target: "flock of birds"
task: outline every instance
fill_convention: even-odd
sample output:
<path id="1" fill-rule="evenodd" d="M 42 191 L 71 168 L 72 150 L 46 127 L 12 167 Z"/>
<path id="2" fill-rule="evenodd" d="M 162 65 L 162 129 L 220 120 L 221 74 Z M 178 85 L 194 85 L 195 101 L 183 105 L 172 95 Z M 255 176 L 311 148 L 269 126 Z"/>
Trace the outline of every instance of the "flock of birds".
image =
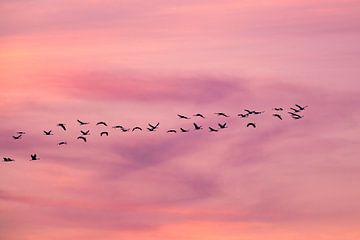
<path id="1" fill-rule="evenodd" d="M 289 107 L 290 111 L 287 111 L 291 118 L 297 120 L 301 119 L 305 116 L 300 114 L 309 106 L 302 106 L 298 104 L 295 104 L 294 107 Z M 237 116 L 243 118 L 247 118 L 251 115 L 259 115 L 264 113 L 266 111 L 260 111 L 244 109 L 244 113 L 237 114 Z M 139 126 L 136 126 L 132 128 L 126 128 L 120 125 L 116 125 L 111 128 L 121 130 L 122 132 L 137 131 L 143 131 L 143 128 Z M 209 132 L 218 132 L 219 130 L 228 128 L 227 122 L 223 123 L 218 123 L 217 127 L 209 126 L 208 129 Z M 271 115 L 279 120 L 283 120 L 282 112 L 286 111 L 282 107 L 272 108 L 276 112 Z M 80 136 L 77 137 L 77 139 L 87 143 L 87 138 L 90 134 L 90 130 L 80 130 Z M 146 130 L 150 132 L 153 132 L 159 129 L 160 124 L 158 121 L 156 124 L 148 123 Z M 190 129 L 186 129 L 182 127 L 178 129 L 170 129 L 165 132 L 170 133 L 175 133 L 180 132 L 185 133 L 190 131 Z M 20 140 L 26 133 L 23 131 L 19 131 L 11 137 L 15 140 Z M 220 117 L 229 118 L 230 116 L 223 112 L 217 112 L 213 113 Z M 200 125 L 194 122 L 193 125 L 195 131 L 203 130 L 203 126 Z M 58 123 L 57 127 L 61 128 L 63 131 L 67 131 L 66 123 Z M 53 130 L 43 130 L 43 134 L 46 136 L 54 135 Z M 179 119 L 189 120 L 192 118 L 181 114 L 177 114 Z M 90 124 L 90 122 L 85 122 L 78 119 L 77 121 L 80 126 L 86 126 Z M 40 160 L 36 154 L 30 154 L 30 161 Z M 205 119 L 206 118 L 202 113 L 197 113 L 193 115 L 193 117 Z M 96 123 L 96 126 L 103 126 L 108 127 L 108 123 L 101 121 Z M 3 162 L 11 162 L 16 161 L 12 158 L 8 157 L 3 157 Z M 256 122 L 249 122 L 245 125 L 248 127 L 256 128 Z M 109 131 L 101 131 L 99 136 L 109 136 Z M 68 144 L 66 141 L 61 141 L 56 144 L 59 146 Z"/>

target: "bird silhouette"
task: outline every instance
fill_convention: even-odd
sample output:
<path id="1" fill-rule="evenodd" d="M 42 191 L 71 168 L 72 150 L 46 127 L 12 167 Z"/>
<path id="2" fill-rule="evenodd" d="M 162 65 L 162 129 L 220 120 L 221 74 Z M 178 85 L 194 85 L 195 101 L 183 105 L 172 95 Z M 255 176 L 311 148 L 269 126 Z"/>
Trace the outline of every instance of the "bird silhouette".
<path id="1" fill-rule="evenodd" d="M 263 113 L 265 111 L 258 111 L 245 109 L 243 110 L 245 111 L 249 114 L 255 114 L 255 115 Z"/>
<path id="2" fill-rule="evenodd" d="M 253 126 L 251 127 L 256 128 L 256 124 L 251 122 L 247 124 L 247 127 Z"/>
<path id="3" fill-rule="evenodd" d="M 22 135 L 26 134 L 24 131 L 19 131 L 16 133 Z"/>
<path id="4" fill-rule="evenodd" d="M 101 125 L 108 126 L 105 122 L 101 121 L 101 122 L 96 123 L 96 125 Z"/>
<path id="5" fill-rule="evenodd" d="M 166 132 L 168 133 L 176 133 L 177 131 L 173 129 L 171 129 Z"/>
<path id="6" fill-rule="evenodd" d="M 155 125 L 153 125 L 149 123 L 148 126 L 150 127 L 146 128 L 150 131 L 155 131 L 158 127 L 160 123 L 159 122 Z"/>
<path id="7" fill-rule="evenodd" d="M 180 128 L 181 132 L 189 132 L 189 130 L 188 129 Z"/>
<path id="8" fill-rule="evenodd" d="M 37 154 L 31 154 L 31 160 L 30 161 L 40 160 L 41 159 L 37 157 Z"/>
<path id="9" fill-rule="evenodd" d="M 117 129 L 122 129 L 124 127 L 120 125 L 115 125 L 117 126 L 113 126 L 112 128 Z"/>
<path id="10" fill-rule="evenodd" d="M 142 128 L 140 127 L 135 127 L 131 130 L 133 131 L 138 130 L 142 131 Z"/>
<path id="11" fill-rule="evenodd" d="M 127 128 L 121 128 L 122 132 L 126 132 L 130 131 L 130 128 L 125 129 Z"/>
<path id="12" fill-rule="evenodd" d="M 86 137 L 82 136 L 80 136 L 76 138 L 82 140 L 85 142 L 87 142 L 87 141 Z"/>
<path id="13" fill-rule="evenodd" d="M 281 120 L 283 120 L 280 114 L 273 114 L 273 116 L 279 118 Z"/>
<path id="14" fill-rule="evenodd" d="M 273 108 L 273 110 L 278 111 L 283 111 L 283 108 L 279 107 L 280 108 Z"/>
<path id="15" fill-rule="evenodd" d="M 101 136 L 105 135 L 108 136 L 110 134 L 108 132 L 104 131 L 105 132 L 101 132 L 100 135 Z"/>
<path id="16" fill-rule="evenodd" d="M 200 126 L 195 123 L 193 123 L 195 130 L 201 130 L 202 128 L 202 126 Z"/>
<path id="17" fill-rule="evenodd" d="M 305 116 L 301 116 L 297 114 L 293 114 L 292 117 L 293 119 L 297 120 L 302 118 Z"/>
<path id="18" fill-rule="evenodd" d="M 205 118 L 202 114 L 198 113 L 193 115 L 194 116 L 204 118 Z"/>
<path id="19" fill-rule="evenodd" d="M 61 145 L 66 145 L 68 143 L 64 141 L 62 141 L 58 143 L 59 147 Z"/>
<path id="20" fill-rule="evenodd" d="M 5 157 L 3 159 L 4 162 L 9 162 L 16 161 L 14 159 Z"/>
<path id="21" fill-rule="evenodd" d="M 62 123 L 60 123 L 58 124 L 56 125 L 60 127 L 65 131 L 67 130 L 65 126 L 66 125 Z"/>
<path id="22" fill-rule="evenodd" d="M 218 123 L 218 125 L 220 128 L 221 129 L 227 128 L 227 123 L 222 124 Z"/>
<path id="23" fill-rule="evenodd" d="M 80 125 L 80 126 L 89 124 L 89 122 L 84 122 L 78 119 L 77 121 Z"/>
<path id="24" fill-rule="evenodd" d="M 47 130 L 42 131 L 44 132 L 44 135 L 53 135 L 52 132 L 52 130 L 46 131 Z"/>
<path id="25" fill-rule="evenodd" d="M 90 132 L 89 134 L 90 130 L 84 131 L 80 130 L 81 134 L 84 136 L 90 135 Z"/>
<path id="26" fill-rule="evenodd" d="M 209 127 L 209 132 L 218 132 L 218 130 L 211 127 Z"/>
<path id="27" fill-rule="evenodd" d="M 291 107 L 289 108 L 295 112 L 293 113 L 297 113 L 302 111 L 300 109 L 296 109 Z"/>
<path id="28" fill-rule="evenodd" d="M 243 118 L 245 118 L 249 116 L 249 114 L 239 114 L 237 115 Z"/>
<path id="29" fill-rule="evenodd" d="M 176 115 L 181 119 L 191 119 L 189 117 L 179 114 Z"/>
<path id="30" fill-rule="evenodd" d="M 254 112 L 247 109 L 245 109 L 243 110 L 247 112 L 247 114 L 252 114 Z"/>
<path id="31" fill-rule="evenodd" d="M 11 136 L 16 140 L 21 139 L 22 135 L 21 134 L 17 136 Z"/>
<path id="32" fill-rule="evenodd" d="M 222 112 L 216 112 L 218 113 L 213 113 L 219 116 L 228 117 L 230 117 L 228 115 Z"/>
<path id="33" fill-rule="evenodd" d="M 292 112 L 288 112 L 294 119 L 299 119 L 304 117 L 297 114 Z"/>
<path id="34" fill-rule="evenodd" d="M 307 106 L 300 106 L 299 104 L 295 104 L 295 106 L 299 108 L 301 110 L 305 110 L 306 107 L 309 107 Z"/>

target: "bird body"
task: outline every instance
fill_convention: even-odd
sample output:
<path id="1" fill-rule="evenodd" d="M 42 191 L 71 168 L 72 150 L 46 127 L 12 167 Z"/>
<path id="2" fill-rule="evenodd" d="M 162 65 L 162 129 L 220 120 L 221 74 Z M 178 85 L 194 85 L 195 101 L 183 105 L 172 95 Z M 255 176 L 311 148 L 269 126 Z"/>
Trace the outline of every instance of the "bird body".
<path id="1" fill-rule="evenodd" d="M 176 133 L 177 131 L 173 129 L 171 129 L 166 132 L 168 133 Z"/>
<path id="2" fill-rule="evenodd" d="M 61 145 L 66 145 L 68 143 L 64 141 L 62 141 L 58 143 L 59 147 Z"/>
<path id="3" fill-rule="evenodd" d="M 21 139 L 22 135 L 21 134 L 17 136 L 11 136 L 16 140 Z"/>
<path id="4" fill-rule="evenodd" d="M 249 116 L 249 114 L 239 114 L 237 115 L 243 118 L 245 118 Z"/>
<path id="5" fill-rule="evenodd" d="M 295 106 L 299 108 L 301 110 L 305 110 L 306 107 L 309 107 L 307 106 L 303 106 L 303 107 L 298 104 L 295 104 Z"/>
<path id="6" fill-rule="evenodd" d="M 211 127 L 209 127 L 209 131 L 212 132 L 218 132 L 218 130 Z"/>
<path id="7" fill-rule="evenodd" d="M 52 132 L 52 130 L 46 131 L 44 129 L 43 133 L 44 131 L 44 135 L 53 135 Z"/>
<path id="8" fill-rule="evenodd" d="M 193 123 L 195 130 L 201 130 L 202 128 L 202 126 L 200 126 L 195 123 Z"/>
<path id="9" fill-rule="evenodd" d="M 108 126 L 105 122 L 101 121 L 101 122 L 96 123 L 96 125 L 101 125 Z"/>
<path id="10" fill-rule="evenodd" d="M 294 113 L 297 113 L 302 111 L 300 109 L 296 109 L 291 107 L 290 109 L 294 111 Z"/>
<path id="11" fill-rule="evenodd" d="M 273 116 L 279 118 L 281 120 L 283 120 L 280 114 L 273 114 Z"/>
<path id="12" fill-rule="evenodd" d="M 205 118 L 202 114 L 198 113 L 193 115 L 194 116 L 204 118 Z"/>
<path id="13" fill-rule="evenodd" d="M 40 160 L 40 158 L 37 158 L 37 154 L 31 154 L 31 160 L 30 161 Z"/>
<path id="14" fill-rule="evenodd" d="M 67 130 L 65 126 L 66 125 L 62 123 L 60 123 L 58 124 L 56 125 L 60 127 L 65 131 Z"/>
<path id="15" fill-rule="evenodd" d="M 155 131 L 158 127 L 160 123 L 159 122 L 155 125 L 153 125 L 149 123 L 148 126 L 150 127 L 146 128 L 150 131 Z"/>
<path id="16" fill-rule="evenodd" d="M 299 119 L 303 117 L 304 116 L 301 116 L 298 114 L 291 112 L 287 112 L 295 119 Z"/>
<path id="17" fill-rule="evenodd" d="M 77 121 L 80 125 L 80 126 L 89 124 L 89 122 L 84 122 L 78 119 Z"/>
<path id="18" fill-rule="evenodd" d="M 10 158 L 4 157 L 3 160 L 5 162 L 11 162 L 16 160 Z"/>
<path id="19" fill-rule="evenodd" d="M 131 130 L 133 131 L 138 130 L 142 131 L 142 128 L 140 127 L 135 127 Z"/>
<path id="20" fill-rule="evenodd" d="M 80 131 L 83 136 L 91 135 L 90 134 L 90 132 L 89 134 L 90 130 L 84 131 L 80 130 L 82 131 Z"/>
<path id="21" fill-rule="evenodd" d="M 101 136 L 105 135 L 108 136 L 110 134 L 108 132 L 104 131 L 105 132 L 101 132 L 100 135 Z"/>
<path id="22" fill-rule="evenodd" d="M 222 124 L 218 123 L 218 125 L 220 128 L 221 129 L 228 128 L 227 125 L 227 123 Z"/>
<path id="23" fill-rule="evenodd" d="M 216 112 L 218 113 L 213 113 L 219 116 L 228 117 L 230 117 L 228 115 L 222 112 Z"/>
<path id="24" fill-rule="evenodd" d="M 84 141 L 84 142 L 88 142 L 87 141 L 86 137 L 82 136 L 78 136 L 80 137 L 77 137 L 77 139 L 80 139 Z"/>
<path id="25" fill-rule="evenodd" d="M 181 119 L 191 119 L 189 117 L 179 114 L 176 115 Z"/>
<path id="26" fill-rule="evenodd" d="M 189 132 L 189 130 L 188 129 L 180 128 L 181 132 Z"/>
<path id="27" fill-rule="evenodd" d="M 256 128 L 256 124 L 251 122 L 247 124 L 247 127 L 253 126 L 251 127 Z"/>

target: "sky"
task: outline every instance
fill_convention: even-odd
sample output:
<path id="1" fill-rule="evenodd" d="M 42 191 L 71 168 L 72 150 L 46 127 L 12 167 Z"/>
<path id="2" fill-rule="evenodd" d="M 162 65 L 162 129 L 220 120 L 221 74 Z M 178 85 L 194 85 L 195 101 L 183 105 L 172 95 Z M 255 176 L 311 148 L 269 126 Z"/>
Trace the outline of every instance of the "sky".
<path id="1" fill-rule="evenodd" d="M 9 240 L 115 239 L 228 240 L 308 240 L 351 240 L 360 238 L 360 138 L 360 2 L 355 0 L 269 0 L 265 1 L 163 0 L 140 1 L 136 0 L 1 0 L 0 8 L 0 157 L 12 157 L 17 161 L 9 163 L 0 162 L 0 239 Z M 119 124 L 130 127 L 160 122 L 160 128 L 155 132 L 122 133 L 109 128 L 110 137 L 100 137 L 98 133 L 109 129 L 94 124 L 99 121 L 106 121 L 111 126 Z M 304 112 L 304 118 L 296 121 L 285 114 L 282 121 L 272 117 L 272 107 L 290 108 L 296 103 L 309 106 Z M 182 128 L 190 129 L 195 121 L 206 129 L 187 133 L 168 134 L 165 130 Z M 265 110 L 264 114 L 243 119 L 236 116 L 246 109 Z M 202 112 L 207 119 L 179 120 L 176 114 L 191 115 Z M 227 121 L 229 128 L 210 134 L 206 128 Z M 80 130 L 91 130 L 87 143 L 76 140 Z M 20 130 L 27 132 L 21 140 L 16 141 L 10 137 Z M 63 121 L 69 129 L 65 132 L 55 125 Z M 76 119 L 91 122 L 89 126 L 80 127 Z M 245 128 L 248 121 L 256 122 L 257 129 Z M 226 112 L 231 118 L 217 117 L 214 112 Z M 38 153 L 39 161 L 29 162 L 32 153 Z M 42 131 L 52 129 L 54 136 L 44 136 Z M 57 146 L 58 141 L 68 141 L 68 146 Z"/>

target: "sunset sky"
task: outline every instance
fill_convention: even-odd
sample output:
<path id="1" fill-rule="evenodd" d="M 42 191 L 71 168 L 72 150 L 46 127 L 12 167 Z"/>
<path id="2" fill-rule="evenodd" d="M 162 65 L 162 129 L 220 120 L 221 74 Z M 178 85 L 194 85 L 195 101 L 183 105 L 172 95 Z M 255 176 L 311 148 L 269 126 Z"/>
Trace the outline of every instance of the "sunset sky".
<path id="1" fill-rule="evenodd" d="M 0 240 L 95 240 L 99 239 L 154 240 L 360 240 L 360 2 L 356 0 L 221 0 L 14 0 L 0 0 L 0 158 L 11 157 L 17 161 L 9 163 L 0 162 Z M 274 107 L 290 108 L 296 103 L 309 106 L 304 112 L 304 118 L 296 121 L 284 113 L 284 121 L 272 117 Z M 110 128 L 115 125 L 146 127 L 148 123 L 161 122 L 157 132 L 123 132 Z M 173 134 L 165 133 L 170 128 L 192 128 L 193 121 L 203 125 L 205 130 Z M 246 108 L 266 111 L 261 115 L 243 119 L 238 117 Z M 226 121 L 230 127 L 216 133 L 209 133 L 206 128 Z M 180 120 L 176 114 L 191 116 L 199 112 L 205 114 L 207 119 Z M 91 131 L 87 144 L 77 140 L 80 130 Z M 18 130 L 27 132 L 19 141 L 11 138 Z M 90 126 L 79 127 L 77 119 L 91 122 Z M 245 128 L 249 120 L 257 123 L 257 129 Z M 226 112 L 231 118 L 217 117 L 214 112 Z M 94 125 L 97 121 L 107 121 L 109 128 Z M 32 153 L 38 153 L 39 161 L 29 162 Z M 43 136 L 43 129 L 54 131 L 54 136 Z M 99 132 L 110 130 L 110 137 L 100 137 Z M 66 132 L 55 125 L 60 122 L 66 123 Z M 68 141 L 68 146 L 57 146 L 58 141 Z"/>

